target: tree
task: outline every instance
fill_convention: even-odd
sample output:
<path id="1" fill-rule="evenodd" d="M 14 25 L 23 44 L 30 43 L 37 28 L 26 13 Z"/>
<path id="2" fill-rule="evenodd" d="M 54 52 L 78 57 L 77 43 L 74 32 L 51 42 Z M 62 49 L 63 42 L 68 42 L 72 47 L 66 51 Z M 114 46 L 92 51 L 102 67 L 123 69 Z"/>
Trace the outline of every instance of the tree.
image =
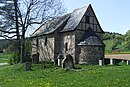
<path id="1" fill-rule="evenodd" d="M 116 34 L 114 39 L 112 41 L 112 45 L 111 43 L 112 48 L 111 46 L 112 50 L 115 50 L 117 46 L 117 45 L 121 44 L 124 40 L 122 35 L 120 35 Z"/>
<path id="2" fill-rule="evenodd" d="M 16 5 L 16 0 L 0 0 L 1 7 L 0 8 L 0 17 L 1 15 L 0 20 L 1 18 L 0 25 L 0 32 L 1 32 L 0 36 L 6 38 L 4 39 L 8 39 L 15 43 L 19 54 L 20 52 L 20 35 L 18 21 L 18 17 Z M 17 40 L 10 40 L 13 38 L 15 38 L 15 36 Z"/>
<path id="3" fill-rule="evenodd" d="M 111 38 L 110 32 L 105 32 L 103 35 L 103 40 L 106 40 Z"/>
<path id="4" fill-rule="evenodd" d="M 124 36 L 125 36 L 124 40 L 125 38 L 124 47 L 127 48 L 129 51 L 130 49 L 130 30 L 128 30 Z"/>
<path id="5" fill-rule="evenodd" d="M 8 32 L 4 32 L 8 29 L 2 28 L 0 30 L 1 32 L 8 33 L 10 34 L 15 33 L 14 37 L 15 36 L 17 36 L 17 40 L 18 38 L 21 43 L 20 44 L 21 48 L 20 46 L 21 52 L 20 61 L 21 63 L 25 62 L 25 35 L 27 30 L 32 28 L 32 27 L 37 25 L 35 24 L 40 24 L 46 22 L 48 20 L 58 16 L 62 15 L 65 11 L 60 0 L 7 0 L 13 3 L 12 9 L 10 11 L 14 12 L 11 15 L 7 14 L 5 14 L 11 18 L 8 19 L 7 17 L 7 20 L 11 20 L 14 24 L 15 22 L 15 27 L 9 27 L 10 31 L 11 30 L 10 33 Z M 4 9 L 1 11 L 5 12 L 4 15 L 6 12 L 6 10 Z M 15 31 L 16 32 L 11 32 L 12 31 L 11 29 L 14 29 Z M 3 16 L 4 18 L 7 16 Z M 7 11 L 9 11 L 8 9 Z M 7 36 L 9 36 L 8 34 Z"/>
<path id="6" fill-rule="evenodd" d="M 15 15 L 14 12 L 13 7 L 14 7 L 12 2 L 11 4 L 11 0 L 0 0 L 1 7 L 0 8 L 0 20 L 1 18 L 0 23 L 0 27 L 1 35 L 0 33 L 1 37 L 7 38 L 11 38 L 15 36 L 10 35 L 12 36 L 8 36 L 8 34 L 12 33 L 12 34 L 16 32 L 13 30 L 13 28 L 15 24 L 13 17 Z"/>

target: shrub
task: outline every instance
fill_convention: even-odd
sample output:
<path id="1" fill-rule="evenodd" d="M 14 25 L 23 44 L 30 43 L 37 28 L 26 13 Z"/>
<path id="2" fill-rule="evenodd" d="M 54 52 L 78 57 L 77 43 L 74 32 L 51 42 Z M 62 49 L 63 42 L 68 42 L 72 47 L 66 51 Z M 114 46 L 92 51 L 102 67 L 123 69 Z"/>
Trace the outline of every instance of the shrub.
<path id="1" fill-rule="evenodd" d="M 13 58 L 13 62 L 14 64 L 19 63 L 20 59 L 20 54 L 18 52 L 14 52 L 12 58 Z"/>
<path id="2" fill-rule="evenodd" d="M 8 60 L 8 64 L 11 65 L 13 65 L 13 61 L 11 56 Z"/>
<path id="3" fill-rule="evenodd" d="M 26 61 L 31 62 L 32 61 L 31 57 L 31 53 L 30 52 L 26 52 L 25 58 L 26 56 Z"/>
<path id="4" fill-rule="evenodd" d="M 19 63 L 20 60 L 20 56 L 18 52 L 14 52 L 14 54 L 13 52 L 11 56 L 8 60 L 8 63 L 11 65 Z"/>
<path id="5" fill-rule="evenodd" d="M 30 54 L 31 48 L 31 43 L 29 39 L 27 38 L 25 42 L 25 53 L 26 61 L 32 62 L 30 61 L 32 61 L 31 56 L 31 52 Z"/>

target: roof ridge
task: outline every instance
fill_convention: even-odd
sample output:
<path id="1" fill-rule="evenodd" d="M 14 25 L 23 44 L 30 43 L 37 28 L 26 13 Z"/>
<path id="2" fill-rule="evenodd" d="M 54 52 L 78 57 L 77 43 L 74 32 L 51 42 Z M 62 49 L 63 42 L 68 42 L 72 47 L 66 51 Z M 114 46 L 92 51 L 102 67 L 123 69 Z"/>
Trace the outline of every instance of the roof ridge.
<path id="1" fill-rule="evenodd" d="M 86 5 L 86 6 L 81 7 L 73 10 L 72 13 L 78 10 L 85 8 L 86 8 L 90 5 Z"/>

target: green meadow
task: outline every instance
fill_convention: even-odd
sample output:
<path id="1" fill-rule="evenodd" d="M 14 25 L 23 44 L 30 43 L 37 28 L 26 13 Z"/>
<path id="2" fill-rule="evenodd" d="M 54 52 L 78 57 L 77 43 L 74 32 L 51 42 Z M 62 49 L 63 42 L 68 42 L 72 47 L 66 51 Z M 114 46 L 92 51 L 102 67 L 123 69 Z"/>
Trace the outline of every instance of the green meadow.
<path id="1" fill-rule="evenodd" d="M 75 69 L 69 70 L 67 69 L 63 69 L 57 66 L 55 66 L 51 64 L 46 64 L 46 67 L 41 64 L 32 64 L 32 70 L 28 71 L 25 71 L 25 64 L 16 64 L 14 65 L 8 65 L 0 66 L 0 87 L 130 87 L 130 66 L 128 65 L 122 64 L 119 66 L 113 66 L 107 65 L 103 66 L 93 65 L 75 65 Z M 0 62 L 2 63 L 6 63 L 11 56 L 11 54 L 0 54 Z"/>
<path id="2" fill-rule="evenodd" d="M 60 68 L 60 67 L 49 65 L 43 68 L 41 64 L 33 65 L 32 66 L 32 70 L 30 71 L 25 71 L 24 66 L 24 64 L 18 64 L 14 65 L 9 66 L 9 65 L 4 66 L 0 66 L 0 87 L 130 87 L 130 66 L 125 66 L 127 65 L 121 66 L 110 66 L 86 65 L 75 65 L 76 68 L 71 70 L 63 69 Z"/>

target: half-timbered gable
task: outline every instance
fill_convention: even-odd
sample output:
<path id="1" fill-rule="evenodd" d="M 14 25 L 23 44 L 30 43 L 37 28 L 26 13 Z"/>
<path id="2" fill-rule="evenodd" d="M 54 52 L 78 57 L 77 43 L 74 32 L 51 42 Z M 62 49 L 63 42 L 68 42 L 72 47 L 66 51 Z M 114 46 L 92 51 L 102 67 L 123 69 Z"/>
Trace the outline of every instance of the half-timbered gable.
<path id="1" fill-rule="evenodd" d="M 83 31 L 88 29 L 90 26 L 92 30 L 93 29 L 94 32 L 98 35 L 99 35 L 99 37 L 103 38 L 101 37 L 103 32 L 103 31 L 99 23 L 95 14 L 91 5 L 89 5 L 81 20 L 78 26 L 77 25 L 77 30 L 83 30 Z"/>

